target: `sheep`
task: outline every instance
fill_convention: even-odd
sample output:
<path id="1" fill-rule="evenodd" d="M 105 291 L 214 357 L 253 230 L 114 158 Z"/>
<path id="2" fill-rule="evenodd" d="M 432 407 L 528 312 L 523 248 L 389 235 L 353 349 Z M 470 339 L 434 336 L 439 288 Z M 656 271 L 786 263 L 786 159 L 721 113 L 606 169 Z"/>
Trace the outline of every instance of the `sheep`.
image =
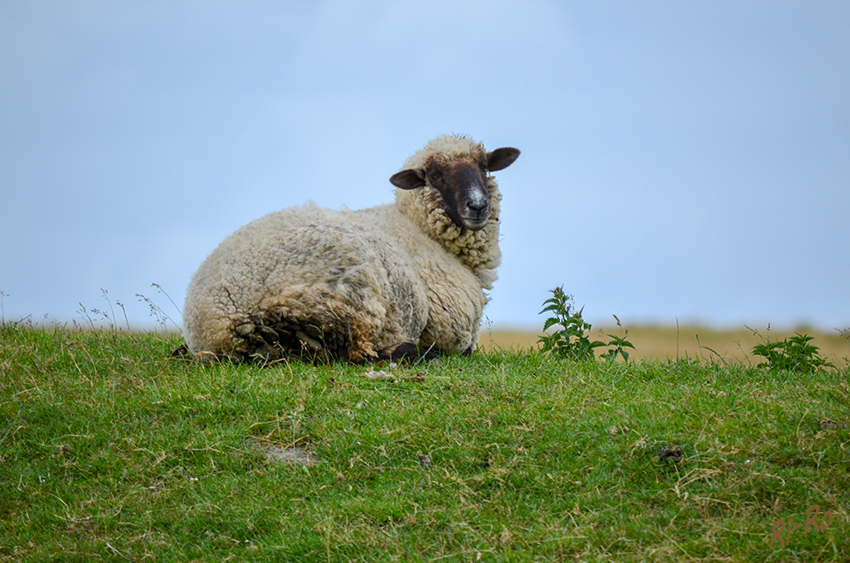
<path id="1" fill-rule="evenodd" d="M 184 334 L 189 349 L 196 357 L 213 359 L 228 357 L 236 361 L 272 361 L 284 358 L 360 362 L 420 358 L 431 359 L 443 354 L 471 354 L 476 347 L 481 317 L 501 259 L 498 241 L 500 192 L 490 172 L 505 169 L 517 159 L 521 151 L 507 146 L 490 152 L 466 136 L 448 135 L 433 139 L 407 160 L 402 170 L 389 179 L 396 188 L 395 202 L 361 210 L 328 210 L 311 203 L 274 212 L 243 226 L 223 241 L 203 262 L 190 281 L 184 308 Z"/>

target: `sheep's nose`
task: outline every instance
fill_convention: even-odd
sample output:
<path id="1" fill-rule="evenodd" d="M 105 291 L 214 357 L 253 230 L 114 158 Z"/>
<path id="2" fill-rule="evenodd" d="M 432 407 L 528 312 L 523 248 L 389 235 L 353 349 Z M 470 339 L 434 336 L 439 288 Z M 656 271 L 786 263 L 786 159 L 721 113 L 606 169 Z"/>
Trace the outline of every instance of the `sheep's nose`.
<path id="1" fill-rule="evenodd" d="M 469 209 L 477 214 L 481 214 L 487 207 L 488 203 L 484 200 L 473 200 L 466 203 Z"/>

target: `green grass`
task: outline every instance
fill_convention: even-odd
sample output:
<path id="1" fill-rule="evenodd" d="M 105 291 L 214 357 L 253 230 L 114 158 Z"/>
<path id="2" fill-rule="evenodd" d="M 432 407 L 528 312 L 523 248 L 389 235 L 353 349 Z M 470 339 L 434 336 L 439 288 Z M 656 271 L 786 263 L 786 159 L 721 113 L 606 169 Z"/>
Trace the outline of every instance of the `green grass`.
<path id="1" fill-rule="evenodd" d="M 162 335 L 30 329 L 20 325 L 0 326 L 0 561 L 763 561 L 845 561 L 850 549 L 850 372 L 846 369 L 803 374 L 700 362 L 575 363 L 528 352 L 496 352 L 420 366 L 386 368 L 396 379 L 369 379 L 366 366 L 282 364 L 266 367 L 204 364 L 166 359 L 181 339 Z M 774 520 L 803 522 L 812 504 L 833 513 L 828 530 L 794 530 L 787 545 L 769 545 Z M 306 448 L 320 458 L 314 466 L 282 463 L 266 459 L 261 444 Z M 658 454 L 662 448 L 681 452 L 681 462 Z"/>

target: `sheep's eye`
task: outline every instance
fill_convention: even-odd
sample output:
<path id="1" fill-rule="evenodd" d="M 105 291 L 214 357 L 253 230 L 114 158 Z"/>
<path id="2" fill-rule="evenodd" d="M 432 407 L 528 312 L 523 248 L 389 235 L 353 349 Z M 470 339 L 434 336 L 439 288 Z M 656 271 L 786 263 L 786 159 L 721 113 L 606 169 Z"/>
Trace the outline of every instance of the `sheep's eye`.
<path id="1" fill-rule="evenodd" d="M 442 176 L 442 175 L 441 171 L 437 169 L 438 170 L 433 170 L 429 172 L 429 175 L 432 180 L 439 180 Z"/>

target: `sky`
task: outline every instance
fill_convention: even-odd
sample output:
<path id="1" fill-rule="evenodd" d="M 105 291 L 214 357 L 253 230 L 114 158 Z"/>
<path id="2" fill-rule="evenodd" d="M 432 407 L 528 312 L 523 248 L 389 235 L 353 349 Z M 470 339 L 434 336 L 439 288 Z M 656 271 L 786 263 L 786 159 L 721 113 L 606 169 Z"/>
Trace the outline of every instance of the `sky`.
<path id="1" fill-rule="evenodd" d="M 326 208 L 362 208 L 393 201 L 389 177 L 430 138 L 447 133 L 468 134 L 489 149 L 516 146 L 523 153 L 511 167 L 495 174 L 503 194 L 501 222 L 503 260 L 484 322 L 490 327 L 540 329 L 542 302 L 561 285 L 594 325 L 611 325 L 614 314 L 626 325 L 703 323 L 718 328 L 812 327 L 828 331 L 850 325 L 850 3 L 811 1 L 618 2 L 415 0 L 393 1 L 72 1 L 11 0 L 0 3 L 0 303 L 3 320 L 85 325 L 90 320 L 155 329 L 166 315 L 178 326 L 186 287 L 199 264 L 231 231 L 267 213 L 312 200 Z"/>

